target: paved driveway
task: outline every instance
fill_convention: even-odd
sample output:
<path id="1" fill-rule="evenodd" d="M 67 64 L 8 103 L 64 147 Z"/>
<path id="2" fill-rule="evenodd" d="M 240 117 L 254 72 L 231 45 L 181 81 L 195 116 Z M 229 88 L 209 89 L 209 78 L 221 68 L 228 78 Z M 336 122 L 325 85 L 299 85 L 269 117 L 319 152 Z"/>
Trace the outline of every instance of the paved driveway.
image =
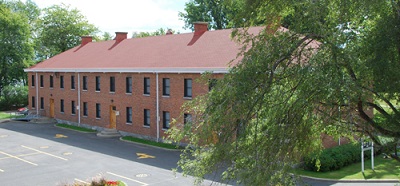
<path id="1" fill-rule="evenodd" d="M 0 185 L 41 185 L 45 186 L 54 185 L 71 184 L 75 182 L 90 182 L 91 178 L 101 175 L 109 180 L 119 180 L 125 182 L 130 186 L 143 185 L 193 185 L 193 178 L 184 177 L 179 173 L 174 175 L 171 169 L 176 167 L 180 152 L 166 150 L 119 141 L 118 138 L 100 138 L 92 133 L 83 133 L 55 127 L 51 124 L 34 124 L 23 122 L 8 122 L 0 124 Z M 212 181 L 207 181 L 203 185 L 209 185 Z"/>

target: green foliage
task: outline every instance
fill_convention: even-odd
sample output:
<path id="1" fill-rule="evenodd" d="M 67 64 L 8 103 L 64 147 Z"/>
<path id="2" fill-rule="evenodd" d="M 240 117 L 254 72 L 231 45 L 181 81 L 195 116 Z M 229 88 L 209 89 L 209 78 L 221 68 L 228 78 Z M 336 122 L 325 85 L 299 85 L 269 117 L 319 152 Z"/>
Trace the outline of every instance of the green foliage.
<path id="1" fill-rule="evenodd" d="M 298 1 L 286 0 L 277 1 L 261 0 L 226 1 L 243 5 L 230 21 L 237 27 L 258 25 L 261 23 L 267 28 L 258 34 L 248 33 L 246 29 L 235 29 L 233 33 L 235 41 L 240 42 L 244 48 L 239 55 L 240 63 L 231 69 L 209 94 L 197 98 L 183 107 L 183 112 L 194 115 L 192 122 L 183 126 L 176 122 L 169 132 L 171 138 L 177 141 L 186 140 L 193 149 L 188 148 L 182 156 L 179 165 L 185 174 L 193 175 L 201 179 L 205 175 L 223 170 L 221 177 L 225 180 L 237 180 L 246 185 L 260 185 L 293 184 L 291 177 L 287 172 L 302 157 L 321 150 L 320 134 L 324 132 L 335 137 L 344 136 L 365 135 L 370 137 L 376 145 L 380 145 L 377 135 L 392 137 L 396 138 L 400 137 L 400 112 L 396 106 L 400 99 L 399 73 L 400 39 L 400 1 L 364 1 L 358 0 L 344 1 L 336 0 L 316 1 L 302 0 Z M 329 169 L 336 169 L 349 163 L 354 154 L 340 153 L 330 156 L 341 161 L 335 162 L 325 155 L 320 158 L 323 163 L 329 162 Z M 385 120 L 374 120 L 372 116 L 372 108 L 383 116 Z M 286 25 L 290 30 L 279 29 L 279 25 Z"/>
<path id="2" fill-rule="evenodd" d="M 16 108 L 17 107 L 22 107 L 27 105 L 28 103 L 28 86 L 18 85 L 16 86 L 8 86 L 4 87 L 1 93 L 0 98 L 0 110 L 12 110 Z"/>
<path id="3" fill-rule="evenodd" d="M 154 36 L 166 35 L 167 32 L 170 32 L 174 34 L 175 32 L 175 31 L 171 29 L 166 29 L 160 28 L 155 31 L 153 32 L 134 32 L 132 36 L 132 38 L 140 38 Z"/>
<path id="4" fill-rule="evenodd" d="M 41 61 L 63 52 L 80 44 L 81 40 L 81 36 L 90 35 L 94 35 L 99 31 L 96 27 L 88 22 L 86 18 L 76 9 L 72 9 L 68 6 L 62 4 L 60 5 L 54 5 L 50 7 L 43 9 L 43 15 L 40 17 L 38 25 L 38 37 L 36 41 L 36 47 L 37 59 Z"/>
<path id="5" fill-rule="evenodd" d="M 305 164 L 304 165 L 306 170 L 325 172 L 337 170 L 354 163 L 361 161 L 361 153 L 360 144 L 355 143 L 353 144 L 347 144 L 323 150 L 319 155 L 314 154 L 314 155 L 307 156 L 304 160 Z M 365 159 L 370 159 L 370 151 L 367 151 L 364 155 Z"/>
<path id="6" fill-rule="evenodd" d="M 399 179 L 400 172 L 399 165 L 400 167 L 400 162 L 395 159 L 386 158 L 385 159 L 383 155 L 379 155 L 374 157 L 374 170 L 372 170 L 371 164 L 371 160 L 366 160 L 364 163 L 365 169 L 363 173 L 361 170 L 361 163 L 360 161 L 335 171 L 323 172 L 319 171 L 317 172 L 313 171 L 309 171 L 301 169 L 297 169 L 296 173 L 300 175 L 312 177 L 317 178 L 327 179 L 342 180 L 374 180 L 395 179 Z"/>
<path id="7" fill-rule="evenodd" d="M 184 28 L 188 28 L 194 30 L 193 23 L 198 21 L 205 22 L 209 23 L 209 29 L 221 29 L 234 27 L 232 20 L 241 7 L 240 4 L 241 1 L 232 0 L 234 1 L 220 0 L 190 0 L 189 2 L 185 3 L 185 7 L 184 12 L 179 12 L 179 16 L 185 23 Z"/>
<path id="8" fill-rule="evenodd" d="M 23 82 L 26 78 L 25 74 L 22 70 L 32 64 L 33 50 L 32 43 L 30 39 L 30 29 L 27 17 L 20 13 L 12 11 L 5 2 L 0 2 L 0 70 L 0 92 L 2 91 L 3 87 L 12 84 Z"/>

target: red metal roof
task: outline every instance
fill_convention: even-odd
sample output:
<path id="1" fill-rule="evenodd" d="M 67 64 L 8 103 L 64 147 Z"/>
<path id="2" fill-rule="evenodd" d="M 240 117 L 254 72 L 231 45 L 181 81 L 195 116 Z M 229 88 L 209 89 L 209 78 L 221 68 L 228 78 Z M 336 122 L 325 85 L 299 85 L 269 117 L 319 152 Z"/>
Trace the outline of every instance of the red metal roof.
<path id="1" fill-rule="evenodd" d="M 82 46 L 78 46 L 53 57 L 25 70 L 28 71 L 75 71 L 79 72 L 92 71 L 107 71 L 111 70 L 118 71 L 132 71 L 136 72 L 145 71 L 187 72 L 192 71 L 226 71 L 229 67 L 230 62 L 235 59 L 240 48 L 240 45 L 231 40 L 231 28 L 225 30 L 207 31 L 196 40 L 194 33 L 189 33 L 138 38 L 126 39 L 117 44 L 115 40 L 98 42 L 91 42 Z M 261 31 L 262 27 L 253 27 L 249 29 L 249 33 L 257 33 Z M 237 64 L 237 60 L 230 65 Z"/>

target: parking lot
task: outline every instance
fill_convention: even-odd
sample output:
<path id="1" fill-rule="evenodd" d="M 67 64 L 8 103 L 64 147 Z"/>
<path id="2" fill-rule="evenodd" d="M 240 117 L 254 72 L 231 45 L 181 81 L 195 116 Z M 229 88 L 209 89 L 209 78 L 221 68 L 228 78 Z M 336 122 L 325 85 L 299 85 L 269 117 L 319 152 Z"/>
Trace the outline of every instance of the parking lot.
<path id="1" fill-rule="evenodd" d="M 122 181 L 131 186 L 142 185 L 193 185 L 193 178 L 189 177 L 183 177 L 180 173 L 174 174 L 171 170 L 176 167 L 180 152 L 167 150 L 120 141 L 118 138 L 100 138 L 92 133 L 82 133 L 56 127 L 51 124 L 35 124 L 23 122 L 5 122 L 0 124 L 0 173 L 1 185 L 61 185 L 72 184 L 76 182 L 88 183 L 94 178 L 103 177 L 111 181 Z M 206 181 L 203 185 L 209 185 L 212 181 Z"/>

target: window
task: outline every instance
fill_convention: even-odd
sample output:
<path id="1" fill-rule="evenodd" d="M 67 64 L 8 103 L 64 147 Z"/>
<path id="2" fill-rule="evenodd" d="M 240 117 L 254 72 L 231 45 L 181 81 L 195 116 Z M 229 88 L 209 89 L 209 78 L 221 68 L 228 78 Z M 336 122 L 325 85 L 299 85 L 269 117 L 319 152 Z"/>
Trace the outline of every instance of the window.
<path id="1" fill-rule="evenodd" d="M 60 76 L 60 88 L 63 89 L 64 87 L 64 76 Z"/>
<path id="2" fill-rule="evenodd" d="M 115 92 L 115 78 L 116 77 L 112 76 L 110 78 L 110 92 Z"/>
<path id="3" fill-rule="evenodd" d="M 71 114 L 75 115 L 76 113 L 75 101 L 71 101 Z"/>
<path id="4" fill-rule="evenodd" d="M 126 123 L 132 123 L 132 107 L 126 107 Z"/>
<path id="5" fill-rule="evenodd" d="M 87 80 L 87 76 L 83 76 L 83 90 L 87 90 L 88 89 L 87 84 L 88 84 Z"/>
<path id="6" fill-rule="evenodd" d="M 163 95 L 166 96 L 170 96 L 170 79 L 168 78 L 163 78 Z"/>
<path id="7" fill-rule="evenodd" d="M 150 126 L 150 110 L 148 109 L 144 109 L 144 126 Z"/>
<path id="8" fill-rule="evenodd" d="M 31 78 L 31 86 L 35 86 L 35 75 L 32 75 Z"/>
<path id="9" fill-rule="evenodd" d="M 44 82 L 43 75 L 40 75 L 40 87 L 43 88 L 44 86 Z"/>
<path id="10" fill-rule="evenodd" d="M 53 75 L 50 75 L 49 81 L 50 83 L 50 88 L 53 88 L 54 84 L 53 80 L 54 82 Z"/>
<path id="11" fill-rule="evenodd" d="M 132 77 L 126 77 L 126 93 L 132 93 Z"/>
<path id="12" fill-rule="evenodd" d="M 96 91 L 100 91 L 100 76 L 96 76 Z"/>
<path id="13" fill-rule="evenodd" d="M 184 79 L 184 97 L 192 97 L 192 79 Z"/>
<path id="14" fill-rule="evenodd" d="M 40 109 L 44 109 L 44 99 L 42 96 L 40 99 Z"/>
<path id="15" fill-rule="evenodd" d="M 169 129 L 170 125 L 170 113 L 165 111 L 163 113 L 163 129 Z"/>
<path id="16" fill-rule="evenodd" d="M 33 108 L 35 108 L 35 98 L 36 97 L 32 96 L 32 101 L 31 99 L 32 107 Z"/>
<path id="17" fill-rule="evenodd" d="M 96 103 L 96 118 L 101 118 L 101 105 L 98 103 Z"/>
<path id="18" fill-rule="evenodd" d="M 83 116 L 88 116 L 88 103 L 87 102 L 83 102 Z"/>
<path id="19" fill-rule="evenodd" d="M 209 90 L 210 92 L 217 83 L 217 79 L 209 79 L 209 83 L 208 81 L 209 85 Z"/>
<path id="20" fill-rule="evenodd" d="M 190 123 L 192 120 L 192 115 L 190 114 L 184 114 L 184 124 Z"/>
<path id="21" fill-rule="evenodd" d="M 64 113 L 64 101 L 62 98 L 60 101 L 60 112 Z"/>
<path id="22" fill-rule="evenodd" d="M 75 89 L 75 76 L 71 75 L 71 89 Z"/>
<path id="23" fill-rule="evenodd" d="M 148 77 L 144 78 L 144 94 L 150 94 L 150 78 L 146 78 Z"/>

